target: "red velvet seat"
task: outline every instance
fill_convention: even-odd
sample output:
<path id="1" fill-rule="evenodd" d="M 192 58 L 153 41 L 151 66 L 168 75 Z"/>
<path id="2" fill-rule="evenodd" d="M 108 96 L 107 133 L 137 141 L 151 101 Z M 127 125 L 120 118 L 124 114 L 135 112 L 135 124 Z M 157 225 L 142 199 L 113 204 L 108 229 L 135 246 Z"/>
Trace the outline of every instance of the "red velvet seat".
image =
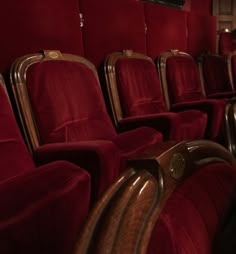
<path id="1" fill-rule="evenodd" d="M 222 30 L 219 37 L 219 53 L 222 55 L 227 55 L 231 52 L 232 52 L 236 49 L 236 45 L 233 39 L 233 37 L 231 31 L 227 30 Z"/>
<path id="2" fill-rule="evenodd" d="M 208 115 L 208 121 L 206 131 L 206 137 L 213 140 L 217 140 L 222 137 L 223 119 L 224 114 L 225 110 L 226 100 L 208 99 L 204 96 L 201 83 L 200 76 L 197 65 L 192 56 L 186 53 L 175 50 L 171 50 L 160 55 L 159 59 L 158 64 L 160 70 L 163 89 L 168 108 L 174 111 L 177 111 L 189 109 L 197 109 L 207 113 Z"/>
<path id="3" fill-rule="evenodd" d="M 213 253 L 214 242 L 220 228 L 222 221 L 226 214 L 234 195 L 236 183 L 236 172 L 234 167 L 221 163 L 215 163 L 204 166 L 176 188 L 167 202 L 154 228 L 147 253 L 184 254 L 209 254 Z"/>
<path id="4" fill-rule="evenodd" d="M 162 93 L 156 67 L 152 60 L 147 56 L 128 50 L 129 51 L 118 52 L 110 54 L 106 59 L 105 66 L 106 83 L 112 109 L 114 121 L 118 129 L 130 128 L 133 126 L 148 126 L 153 127 L 162 132 L 166 140 L 173 140 L 178 141 L 186 139 L 200 139 L 204 137 L 207 120 L 207 116 L 205 113 L 195 110 L 188 110 L 178 113 L 168 112 L 165 103 Z"/>
<path id="5" fill-rule="evenodd" d="M 119 172 L 125 165 L 124 161 L 129 157 L 135 155 L 149 147 L 162 141 L 162 134 L 153 129 L 146 127 L 123 133 L 117 134 L 107 113 L 95 67 L 90 62 L 83 58 L 74 55 L 64 54 L 54 51 L 45 51 L 47 52 L 25 56 L 17 60 L 12 69 L 11 76 L 14 92 L 25 133 L 32 150 L 36 156 L 39 163 L 62 158 L 72 161 L 90 171 L 92 178 L 93 187 L 96 195 L 100 195 L 114 180 L 118 176 Z M 40 147 L 46 143 L 46 147 Z"/>
<path id="6" fill-rule="evenodd" d="M 87 215 L 90 203 L 90 177 L 86 171 L 68 162 L 63 161 L 59 161 L 36 168 L 21 136 L 17 125 L 7 96 L 4 88 L 1 83 L 0 88 L 0 184 L 0 253 L 8 254 L 17 253 L 58 253 L 63 254 L 71 252 L 74 247 L 75 241 Z"/>
<path id="7" fill-rule="evenodd" d="M 231 98 L 236 96 L 236 91 L 234 91 L 233 86 L 230 79 L 230 75 L 228 69 L 227 58 L 224 57 L 219 55 L 211 54 L 204 54 L 200 56 L 199 66 L 201 75 L 202 75 L 202 81 L 204 85 L 204 89 L 207 97 L 210 98 Z"/>

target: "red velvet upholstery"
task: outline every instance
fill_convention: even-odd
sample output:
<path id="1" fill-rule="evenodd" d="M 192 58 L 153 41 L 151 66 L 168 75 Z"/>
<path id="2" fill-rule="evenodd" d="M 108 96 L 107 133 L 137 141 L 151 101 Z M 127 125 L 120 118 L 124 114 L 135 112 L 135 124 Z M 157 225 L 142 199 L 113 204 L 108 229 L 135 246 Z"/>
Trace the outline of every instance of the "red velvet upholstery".
<path id="1" fill-rule="evenodd" d="M 47 62 L 31 65 L 27 72 L 27 87 L 37 123 L 42 143 L 69 142 L 81 141 L 99 139 L 111 139 L 116 134 L 108 115 L 107 116 L 106 110 L 99 85 L 96 77 L 90 69 L 83 64 L 64 61 L 47 61 Z"/>
<path id="2" fill-rule="evenodd" d="M 214 239 L 218 231 L 220 223 L 230 204 L 236 184 L 236 169 L 223 163 L 214 163 L 203 167 L 180 185 L 176 189 L 167 202 L 153 231 L 149 246 L 148 253 L 183 254 L 208 254 L 213 253 L 213 245 Z"/>
<path id="3" fill-rule="evenodd" d="M 166 77 L 168 89 L 168 98 L 170 103 L 170 107 L 175 111 L 190 109 L 197 109 L 206 112 L 208 115 L 208 121 L 206 133 L 206 137 L 214 140 L 218 138 L 221 134 L 223 118 L 226 102 L 225 100 L 206 99 L 203 93 L 200 79 L 200 75 L 198 70 L 197 65 L 194 60 L 190 55 L 181 55 L 181 53 L 177 53 L 177 55 L 173 55 L 167 58 L 166 67 Z"/>
<path id="4" fill-rule="evenodd" d="M 198 75 L 198 71 L 197 66 L 194 61 L 186 57 L 174 56 L 167 59 L 167 80 L 170 90 L 170 99 L 172 104 L 179 103 L 187 101 L 204 99 L 204 95 L 203 95 L 201 86 L 200 75 Z"/>
<path id="5" fill-rule="evenodd" d="M 233 89 L 231 85 L 228 70 L 228 66 L 225 58 L 221 57 L 222 56 L 216 55 L 207 54 L 201 56 L 201 62 L 203 78 L 204 82 L 204 86 L 206 94 L 209 98 L 230 98 L 236 96 L 236 93 Z"/>
<path id="6" fill-rule="evenodd" d="M 145 14 L 147 29 L 146 37 L 147 43 L 147 53 L 152 59 L 156 59 L 157 56 L 162 52 L 168 50 L 172 48 L 177 48 L 186 52 L 187 48 L 187 36 L 186 32 L 187 22 L 187 12 L 172 8 L 160 5 L 148 3 L 145 6 Z"/>
<path id="7" fill-rule="evenodd" d="M 171 140 L 198 139 L 203 138 L 207 120 L 206 114 L 198 111 L 192 110 L 176 113 L 168 112 L 164 101 L 158 76 L 154 63 L 145 59 L 128 57 L 123 56 L 117 60 L 115 65 L 117 83 L 117 87 L 119 91 L 119 96 L 123 111 L 123 121 L 120 123 L 126 124 L 135 122 L 144 125 L 149 125 L 163 132 L 164 136 L 167 140 Z"/>
<path id="8" fill-rule="evenodd" d="M 188 26 L 188 41 L 187 52 L 193 56 L 197 56 L 203 52 L 211 52 L 216 53 L 216 29 L 217 31 L 216 24 L 216 17 L 208 15 L 197 14 L 196 12 L 192 12 L 188 14 L 187 28 Z M 203 2 L 201 2 L 202 6 Z"/>
<path id="9" fill-rule="evenodd" d="M 212 0 L 206 0 L 202 1 L 196 0 L 191 0 L 191 11 L 192 13 L 196 13 L 206 15 L 212 15 Z"/>
<path id="10" fill-rule="evenodd" d="M 144 11 L 143 10 L 143 5 L 140 1 L 126 0 L 103 0 L 103 2 L 91 0 L 80 0 L 80 7 L 85 19 L 85 24 L 83 28 L 83 37 L 85 56 L 97 66 L 100 65 L 108 54 L 114 51 L 121 50 L 124 48 L 131 48 L 142 53 L 146 53 L 145 23 Z"/>
<path id="11" fill-rule="evenodd" d="M 44 153 L 40 155 L 41 148 L 37 153 L 36 158 L 39 163 L 60 158 L 70 160 L 88 170 L 92 176 L 93 190 L 93 195 L 98 196 L 111 184 L 125 166 L 125 159 L 130 156 L 133 156 L 151 146 L 162 141 L 162 134 L 151 128 L 144 127 L 125 134 L 117 134 L 106 111 L 105 105 L 97 77 L 96 72 L 80 61 L 64 60 L 51 60 L 38 62 L 29 66 L 26 73 L 26 84 L 40 138 L 40 145 L 52 143 L 47 155 L 45 152 L 47 148 L 43 149 Z"/>
<path id="12" fill-rule="evenodd" d="M 228 54 L 236 49 L 236 47 L 233 42 L 233 38 L 231 32 L 223 31 L 220 33 L 219 40 L 219 53 L 222 55 L 226 55 Z"/>
<path id="13" fill-rule="evenodd" d="M 0 64 L 0 72 L 5 73 L 9 68 L 11 63 L 18 57 L 22 55 L 40 51 L 44 48 L 51 49 L 58 49 L 72 53 L 83 55 L 82 32 L 80 26 L 79 8 L 77 0 L 52 0 L 48 1 L 34 0 L 24 0 L 20 1 L 5 1 L 2 5 L 3 12 L 1 14 L 0 29 L 5 38 L 1 43 L 0 53 L 1 57 Z M 12 43 L 17 41 L 13 47 Z"/>
<path id="14" fill-rule="evenodd" d="M 118 59 L 115 65 L 117 82 L 122 108 L 123 106 L 124 116 L 133 116 L 149 114 L 159 113 L 167 110 L 163 97 L 156 69 L 153 63 L 146 60 L 141 59 L 129 58 L 122 58 Z"/>
<path id="15" fill-rule="evenodd" d="M 64 161 L 60 161 L 45 165 L 36 169 L 30 155 L 26 148 L 16 123 L 6 93 L 0 85 L 0 152 L 1 156 L 0 163 L 0 207 L 1 211 L 0 220 L 0 253 L 8 254 L 15 253 L 56 253 L 64 254 L 72 251 L 79 232 L 87 215 L 90 202 L 90 177 L 87 172 L 72 164 Z"/>

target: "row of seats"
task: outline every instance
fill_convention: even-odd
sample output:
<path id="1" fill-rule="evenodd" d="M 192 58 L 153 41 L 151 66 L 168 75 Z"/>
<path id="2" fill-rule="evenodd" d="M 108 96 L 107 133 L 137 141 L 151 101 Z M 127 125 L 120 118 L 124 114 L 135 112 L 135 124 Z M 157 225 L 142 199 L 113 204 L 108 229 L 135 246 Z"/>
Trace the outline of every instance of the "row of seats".
<path id="1" fill-rule="evenodd" d="M 175 133 L 171 135 L 165 132 L 172 128 L 165 126 L 166 120 L 169 116 L 169 122 L 173 121 L 174 116 L 172 112 L 178 112 L 178 116 L 182 119 L 182 124 L 179 125 L 181 130 L 179 139 L 194 139 L 203 137 L 208 139 L 217 140 L 222 134 L 222 125 L 226 102 L 226 100 L 214 100 L 206 97 L 203 90 L 197 65 L 191 56 L 178 50 L 174 50 L 160 55 L 158 63 L 161 85 L 157 73 L 154 62 L 146 56 L 130 51 L 126 51 L 112 54 L 107 57 L 105 64 L 106 81 L 114 121 L 118 129 L 123 129 L 131 125 L 143 124 L 156 127 L 153 119 L 158 119 L 158 113 L 160 120 L 159 128 L 163 127 L 162 131 L 166 139 L 178 137 Z M 204 117 L 202 112 L 208 115 L 208 119 L 206 131 L 198 126 L 204 126 Z M 178 131 L 177 126 L 175 123 L 175 131 Z"/>
<path id="2" fill-rule="evenodd" d="M 1 120 L 1 152 L 3 156 L 0 165 L 8 170 L 2 172 L 2 184 L 4 200 L 1 205 L 9 204 L 2 218 L 2 230 L 3 240 L 1 253 L 10 253 L 23 248 L 25 253 L 71 253 L 76 239 L 90 207 L 107 189 L 123 171 L 127 174 L 126 167 L 132 165 L 132 158 L 139 158 L 140 154 L 148 153 L 148 160 L 153 157 L 149 150 L 156 152 L 159 148 L 163 140 L 161 132 L 156 129 L 140 125 L 121 133 L 117 133 L 107 113 L 99 84 L 99 80 L 94 66 L 84 58 L 54 51 L 45 52 L 21 57 L 13 65 L 11 71 L 12 90 L 26 140 L 37 164 L 54 163 L 50 165 L 44 165 L 36 169 L 31 157 L 24 145 L 15 121 L 4 87 L 0 86 Z M 225 193 L 232 195 L 234 183 L 234 169 L 223 164 L 207 167 L 202 172 L 208 172 L 211 177 L 213 172 L 217 174 L 216 181 L 231 185 L 225 188 L 217 207 L 219 214 L 209 227 L 210 242 L 215 233 L 214 229 L 224 208 L 228 203 Z M 133 60 L 135 69 L 126 65 L 129 61 L 120 62 L 119 71 L 130 71 L 133 82 L 139 76 L 144 83 L 149 79 L 144 70 L 151 74 L 150 78 L 158 81 L 158 77 L 153 71 L 155 66 L 150 62 L 144 65 L 137 59 Z M 155 220 L 149 249 L 151 254 L 159 247 L 155 245 L 156 239 L 162 239 L 169 231 L 169 220 L 165 218 L 171 210 L 167 207 L 167 213 L 163 213 L 160 226 Z M 206 113 L 195 109 L 188 110 L 188 115 L 194 114 L 207 120 Z M 205 185 L 215 192 L 216 185 L 207 181 Z M 185 160 L 178 160 L 169 165 L 185 165 Z M 211 100 L 210 105 L 226 105 L 222 102 Z M 64 159 L 80 166 L 80 168 L 68 162 L 53 162 L 60 159 Z M 179 119 L 183 118 L 183 128 L 189 124 L 180 113 Z M 16 154 L 15 160 L 10 159 L 9 154 Z M 194 178 L 189 184 L 205 177 L 201 177 Z M 172 229 L 174 233 L 179 224 L 174 224 Z M 172 198 L 169 207 L 173 207 L 171 202 L 176 202 L 176 198 Z M 92 187 L 92 200 L 90 196 L 90 183 Z M 211 214 L 215 213 L 209 207 L 207 211 Z M 187 182 L 184 191 L 188 191 L 189 186 Z M 170 169 L 175 178 L 176 170 Z M 144 89 L 155 93 L 155 89 Z M 140 188 L 140 194 L 144 189 L 145 185 Z M 114 202 L 108 204 L 109 210 Z M 135 186 L 137 179 L 130 185 Z M 175 51 L 174 60 L 178 60 Z M 19 196 L 17 203 L 14 196 Z M 162 245 L 163 250 L 169 245 Z M 202 160 L 208 164 L 210 160 Z M 204 244 L 204 236 L 200 243 Z M 138 164 L 144 166 L 138 159 Z M 122 192 L 118 191 L 118 198 Z M 201 205 L 199 209 L 205 209 Z M 184 175 L 182 171 L 180 178 Z M 168 252 L 173 253 L 173 249 Z"/>
<path id="3" fill-rule="evenodd" d="M 203 94 L 199 75 L 196 64 L 190 55 L 175 50 L 162 54 L 159 59 L 160 75 L 163 86 L 161 87 L 156 67 L 152 60 L 146 56 L 129 51 L 109 55 L 105 62 L 105 74 L 107 82 L 107 89 L 112 108 L 113 117 L 117 130 L 113 125 L 107 112 L 95 67 L 87 60 L 81 57 L 56 51 L 48 51 L 24 56 L 16 60 L 11 69 L 11 76 L 12 90 L 25 136 L 28 144 L 38 165 L 44 164 L 59 159 L 65 159 L 81 166 L 89 171 L 92 177 L 93 200 L 97 199 L 126 167 L 126 160 L 138 155 L 150 147 L 165 141 L 177 141 L 207 138 L 215 141 L 222 134 L 223 122 L 226 100 L 206 99 Z"/>

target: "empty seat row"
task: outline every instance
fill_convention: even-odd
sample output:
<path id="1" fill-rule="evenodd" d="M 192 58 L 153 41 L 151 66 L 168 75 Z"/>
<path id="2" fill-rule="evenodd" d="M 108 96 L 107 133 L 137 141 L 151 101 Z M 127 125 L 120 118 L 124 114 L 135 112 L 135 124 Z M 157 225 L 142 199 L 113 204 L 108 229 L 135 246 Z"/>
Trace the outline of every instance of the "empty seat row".
<path id="1" fill-rule="evenodd" d="M 225 104 L 225 100 L 205 100 L 200 89 L 200 81 L 192 58 L 176 51 L 168 53 L 171 58 L 160 61 L 165 61 L 166 70 L 161 70 L 161 77 L 163 84 L 168 77 L 168 82 L 162 92 L 155 64 L 148 57 L 128 51 L 120 55 L 110 56 L 106 62 L 106 71 L 109 94 L 112 102 L 116 107 L 112 109 L 115 114 L 116 123 L 120 125 L 117 129 L 122 132 L 117 133 L 107 112 L 95 67 L 85 58 L 69 54 L 63 54 L 58 51 L 45 51 L 41 53 L 27 55 L 20 58 L 12 65 L 11 74 L 12 91 L 14 96 L 26 140 L 37 164 L 40 165 L 60 159 L 68 160 L 84 168 L 90 172 L 92 179 L 92 195 L 94 200 L 102 194 L 126 166 L 127 159 L 136 156 L 152 146 L 168 140 L 176 141 L 209 138 L 215 140 L 219 135 L 222 124 Z M 167 98 L 167 89 L 175 91 Z"/>
<path id="2" fill-rule="evenodd" d="M 90 178 L 87 172 L 89 167 L 84 170 L 68 162 L 58 162 L 36 168 L 24 144 L 16 124 L 10 104 L 3 85 L 0 90 L 1 143 L 0 147 L 2 156 L 0 161 L 2 170 L 1 189 L 3 195 L 0 203 L 2 207 L 1 240 L 2 253 L 11 253 L 23 251 L 27 253 L 72 253 L 75 241 L 88 212 L 90 201 Z M 146 127 L 137 129 L 120 134 L 110 135 L 110 139 L 99 136 L 95 143 L 92 138 L 81 140 L 81 147 L 78 143 L 77 129 L 69 124 L 77 123 L 77 115 L 72 115 L 71 119 L 66 118 L 62 124 L 57 118 L 65 112 L 73 112 L 73 104 L 78 100 L 84 100 L 87 104 L 85 88 L 93 88 L 90 92 L 94 94 L 102 94 L 96 88 L 98 80 L 93 69 L 89 68 L 86 60 L 57 52 L 46 52 L 42 54 L 38 54 L 19 59 L 14 66 L 11 78 L 14 86 L 13 90 L 19 111 L 21 119 L 27 120 L 30 114 L 37 112 L 48 118 L 44 128 L 43 136 L 49 139 L 49 143 L 43 139 L 45 144 L 36 146 L 34 155 L 39 163 L 64 159 L 80 164 L 76 159 L 81 160 L 81 164 L 91 163 L 91 180 L 101 184 L 100 180 L 106 177 L 103 167 L 109 160 L 110 166 L 120 167 L 124 162 L 123 171 L 126 167 L 126 159 L 136 156 L 133 160 L 128 162 L 127 166 L 134 167 L 146 168 L 139 158 L 140 154 L 145 162 L 150 161 L 153 166 L 152 160 L 157 155 L 160 148 L 161 134 L 153 129 Z M 214 163 L 225 158 L 216 153 L 217 147 L 213 147 L 212 164 L 201 167 L 205 163 L 210 163 L 205 158 L 201 158 L 201 152 L 197 151 L 201 144 L 197 142 L 196 147 L 190 145 L 182 150 L 175 149 L 170 153 L 164 153 L 157 161 L 165 170 L 157 177 L 157 171 L 147 165 L 150 171 L 127 182 L 127 191 L 134 189 L 138 197 L 145 192 L 145 188 L 149 189 L 149 185 L 136 184 L 142 179 L 148 182 L 150 173 L 160 182 L 159 186 L 168 186 L 171 182 L 165 180 L 171 175 L 173 183 L 185 177 L 185 166 L 193 172 L 195 168 L 190 165 L 191 158 L 186 159 L 184 154 L 188 151 L 196 152 L 195 157 L 202 171 L 193 178 L 184 184 L 179 186 L 173 197 L 168 201 L 159 221 L 154 221 L 149 249 L 150 253 L 168 248 L 170 253 L 174 253 L 172 246 L 179 244 L 177 249 L 186 248 L 181 244 L 185 239 L 186 235 L 181 233 L 187 230 L 191 238 L 201 244 L 203 252 L 207 249 L 216 230 L 216 225 L 231 197 L 235 180 L 235 169 L 223 163 Z M 170 225 L 168 216 L 176 202 L 183 205 L 178 207 L 185 209 L 187 203 L 189 217 L 179 235 L 184 238 L 168 241 L 163 245 L 155 244 L 156 240 L 170 239 L 169 230 L 178 235 L 179 224 L 182 220 L 183 210 L 179 209 Z M 89 115 L 95 123 L 91 128 L 101 130 L 95 121 L 100 121 L 99 115 L 105 115 L 105 123 L 102 128 L 109 133 L 110 121 L 103 106 L 101 110 L 95 111 L 91 110 Z M 191 229 L 192 218 L 198 222 L 198 232 L 202 232 L 203 228 L 201 222 L 215 214 L 217 210 L 217 215 L 209 224 L 203 237 L 198 237 Z M 117 188 L 118 203 L 113 199 L 107 204 L 110 210 L 115 203 L 121 208 L 119 201 L 125 205 L 124 199 L 120 200 L 121 195 L 132 198 L 127 202 L 129 209 L 136 199 Z M 83 83 L 84 87 L 80 86 L 81 97 L 74 96 L 74 89 L 68 94 L 64 88 L 74 84 L 73 89 Z M 91 226 L 97 230 L 97 225 L 108 225 L 106 223 L 114 213 L 105 213 L 100 223 Z M 30 95 L 32 93 L 37 98 L 39 103 L 37 110 L 32 106 L 27 109 L 22 107 L 26 103 L 32 103 L 27 105 L 34 105 Z M 182 194 L 188 192 L 193 194 L 194 203 L 188 204 L 189 196 L 182 198 Z M 81 132 L 89 135 L 91 130 L 89 125 L 83 124 Z M 114 167 L 107 167 L 111 174 L 111 185 L 115 180 Z M 105 179 L 103 189 L 96 189 L 98 196 L 107 189 Z M 97 100 L 97 105 L 104 105 L 100 96 L 92 97 Z M 196 204 L 203 217 L 199 216 L 192 207 Z M 117 210 L 123 218 L 123 212 L 136 211 L 132 209 Z M 147 220 L 147 213 L 142 213 L 146 219 L 141 221 L 137 212 L 137 219 L 145 224 Z M 51 92 L 55 100 L 45 100 L 45 104 L 40 102 L 44 98 L 51 97 Z M 191 193 L 188 186 L 198 186 L 198 182 L 202 183 L 200 188 L 194 187 Z M 203 203 L 199 190 L 208 197 Z M 33 117 L 31 123 L 38 123 L 41 118 Z M 61 110 L 56 114 L 47 115 L 54 109 Z M 83 108 L 78 107 L 76 112 L 87 113 Z M 213 205 L 205 209 L 205 205 L 209 203 L 208 201 L 213 201 Z M 233 164 L 233 158 L 227 155 L 229 159 L 228 163 Z M 25 93 L 25 88 L 33 89 L 30 93 Z M 209 156 L 209 148 L 205 147 L 205 154 Z M 223 189 L 215 196 L 218 186 Z M 106 144 L 98 151 L 100 142 Z M 151 211 L 155 211 L 154 207 L 150 200 Z M 29 88 L 32 84 L 36 84 L 35 89 Z M 156 199 L 155 183 L 153 194 Z M 23 125 L 25 133 L 27 133 L 26 125 Z M 32 139 L 28 139 L 29 144 L 33 144 Z M 125 229 L 130 224 L 122 224 Z M 83 116 L 82 120 L 86 121 L 88 117 Z M 144 196 L 145 203 L 150 201 Z M 69 129 L 63 129 L 68 123 Z M 120 185 L 119 179 L 114 185 Z M 23 65 L 26 60 L 30 65 Z M 35 133 L 39 136 L 40 128 Z M 141 198 L 139 205 L 144 205 Z M 95 145 L 91 147 L 87 146 L 91 143 Z M 192 246 L 189 250 L 193 250 L 196 246 Z M 10 156 L 13 152 L 14 161 Z M 84 148 L 76 151 L 77 147 Z M 90 237 L 86 241 L 95 239 Z M 37 96 L 33 93 L 38 90 Z M 212 183 L 212 174 L 215 178 Z M 100 178 L 96 179 L 98 172 Z M 68 146 L 63 147 L 68 141 Z M 203 186 L 207 191 L 202 191 Z M 76 79 L 79 73 L 80 79 Z M 117 174 L 121 174 L 119 168 Z M 55 123 L 59 126 L 51 125 Z"/>
<path id="3" fill-rule="evenodd" d="M 156 123 L 160 122 L 159 127 L 170 132 L 163 137 L 170 138 L 170 133 L 176 137 L 176 133 L 180 128 L 180 139 L 209 138 L 207 139 L 217 140 L 222 137 L 223 119 L 226 103 L 224 100 L 215 100 L 206 98 L 203 92 L 198 69 L 194 59 L 190 55 L 177 50 L 173 50 L 160 55 L 158 65 L 162 88 L 160 82 L 154 62 L 149 58 L 143 55 L 130 51 L 126 51 L 109 55 L 104 65 L 107 79 L 107 88 L 111 103 L 114 121 L 119 128 L 124 128 L 125 125 L 145 124 L 154 127 Z M 176 116 L 178 116 L 180 124 L 173 124 L 175 133 L 171 133 L 171 129 L 166 123 L 169 123 L 170 127 Z M 208 117 L 206 132 L 203 128 L 205 119 L 204 114 Z M 155 122 L 153 119 L 158 119 L 158 116 L 160 120 Z"/>

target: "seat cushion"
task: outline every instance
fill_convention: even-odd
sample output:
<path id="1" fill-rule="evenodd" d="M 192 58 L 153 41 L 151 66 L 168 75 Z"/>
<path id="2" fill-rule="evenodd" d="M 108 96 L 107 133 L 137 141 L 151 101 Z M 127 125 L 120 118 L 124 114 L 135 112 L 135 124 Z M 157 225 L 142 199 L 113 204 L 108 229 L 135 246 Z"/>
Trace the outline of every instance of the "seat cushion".
<path id="1" fill-rule="evenodd" d="M 208 254 L 212 253 L 213 242 L 219 228 L 219 224 L 226 212 L 232 200 L 233 193 L 236 185 L 236 169 L 228 165 L 221 163 L 214 163 L 203 167 L 188 178 L 181 184 L 176 189 L 168 200 L 153 231 L 149 246 L 148 253 L 183 254 Z"/>
<path id="2" fill-rule="evenodd" d="M 206 99 L 204 100 L 190 101 L 176 104 L 172 105 L 172 110 L 176 111 L 180 111 L 192 109 L 199 110 L 203 112 L 207 113 L 208 118 L 205 137 L 210 139 L 215 140 L 220 136 L 222 135 L 223 119 L 225 108 L 227 101 L 228 100 L 220 99 Z"/>
<path id="3" fill-rule="evenodd" d="M 77 238 L 87 216 L 90 203 L 90 177 L 84 170 L 70 163 L 62 161 L 59 161 L 49 165 L 40 167 L 39 170 L 35 170 L 31 172 L 26 172 L 3 182 L 0 186 L 0 207 L 1 211 L 0 220 L 0 253 L 8 254 L 17 253 L 23 253 L 28 254 L 33 253 L 38 254 L 42 253 L 46 254 L 53 253 L 61 254 L 72 253 Z"/>
<path id="4" fill-rule="evenodd" d="M 178 112 L 179 117 L 181 118 L 180 123 L 181 121 L 180 130 L 180 140 L 184 140 L 199 139 L 204 138 L 206 129 L 207 123 L 208 118 L 206 113 L 196 110 L 188 110 L 186 111 L 182 111 Z"/>
<path id="5" fill-rule="evenodd" d="M 154 129 L 147 127 L 141 127 L 136 129 L 119 134 L 110 141 L 114 142 L 117 146 L 122 152 L 123 157 L 137 156 L 138 154 L 142 152 L 146 149 L 152 146 L 161 142 L 162 142 L 162 134 Z"/>

